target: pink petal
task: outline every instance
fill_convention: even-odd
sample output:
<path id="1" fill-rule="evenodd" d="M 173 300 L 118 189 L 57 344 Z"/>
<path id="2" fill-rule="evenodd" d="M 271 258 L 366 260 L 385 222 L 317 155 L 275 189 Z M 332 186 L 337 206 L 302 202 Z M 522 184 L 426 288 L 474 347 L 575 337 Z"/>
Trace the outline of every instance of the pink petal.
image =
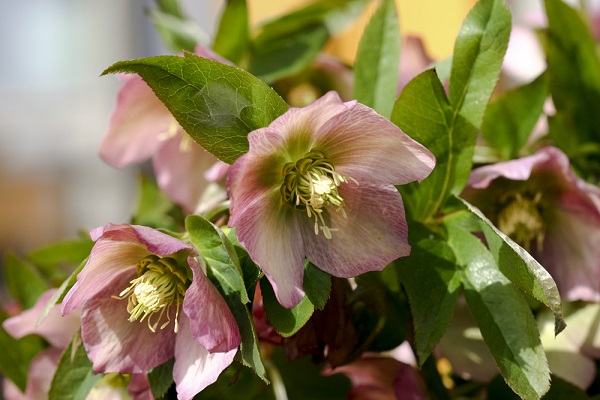
<path id="1" fill-rule="evenodd" d="M 30 400 L 43 400 L 47 399 L 53 378 L 54 373 L 56 370 L 61 354 L 62 350 L 54 348 L 49 348 L 36 356 L 31 362 L 28 372 L 28 378 L 26 392 L 26 398 Z"/>
<path id="2" fill-rule="evenodd" d="M 2 325 L 5 330 L 12 336 L 17 339 L 30 334 L 37 334 L 43 337 L 54 347 L 61 349 L 66 348 L 75 332 L 79 331 L 80 323 L 80 319 L 79 312 L 74 312 L 67 316 L 63 317 L 60 310 L 60 305 L 54 305 L 46 317 L 40 325 L 36 327 L 38 319 L 45 307 L 46 303 L 50 300 L 56 289 L 50 289 L 40 296 L 34 307 L 4 321 Z"/>
<path id="3" fill-rule="evenodd" d="M 398 87 L 398 93 L 417 75 L 425 70 L 434 60 L 427 54 L 422 37 L 409 35 L 405 39 L 402 48 L 402 53 L 400 63 L 400 69 Z"/>
<path id="4" fill-rule="evenodd" d="M 203 149 L 188 136 L 184 131 L 166 141 L 153 159 L 154 170 L 159 187 L 176 203 L 180 205 L 189 213 L 195 210 L 208 183 L 207 179 L 203 177 L 203 172 L 209 169 L 217 160 L 214 156 Z"/>
<path id="5" fill-rule="evenodd" d="M 131 228 L 135 233 L 136 238 L 152 253 L 162 256 L 170 255 L 182 250 L 187 250 L 189 255 L 198 255 L 197 251 L 190 245 L 178 239 L 152 228 L 136 225 L 131 225 Z"/>
<path id="6" fill-rule="evenodd" d="M 204 174 L 204 178 L 209 182 L 218 182 L 224 179 L 230 167 L 230 165 L 222 161 L 217 161 L 214 165 L 209 168 Z"/>
<path id="7" fill-rule="evenodd" d="M 167 109 L 142 79 L 137 75 L 127 75 L 123 78 L 125 82 L 119 93 L 116 106 L 111 117 L 109 128 L 102 144 L 100 154 L 105 161 L 119 168 L 134 163 L 138 163 L 149 158 L 162 146 L 161 135 L 165 135 L 173 123 L 174 119 Z"/>
<path id="8" fill-rule="evenodd" d="M 395 259 L 409 255 L 411 250 L 407 240 L 407 229 L 402 198 L 394 186 L 357 186 L 352 183 L 340 186 L 339 191 L 346 204 L 345 210 L 347 218 L 340 212 L 336 212 L 334 207 L 329 207 L 327 211 L 329 216 L 328 226 L 332 231 L 332 239 L 328 239 L 321 233 L 314 235 L 313 219 L 303 221 L 302 226 L 307 258 L 321 269 L 337 277 L 353 277 L 369 271 L 381 270 Z"/>
<path id="9" fill-rule="evenodd" d="M 184 316 L 180 320 L 180 330 L 178 334 L 175 349 L 175 361 L 173 373 L 179 400 L 190 400 L 207 386 L 215 382 L 218 378 L 221 372 L 231 364 L 235 356 L 237 349 L 226 352 L 210 353 L 197 342 L 192 335 L 189 324 L 189 319 Z"/>
<path id="10" fill-rule="evenodd" d="M 117 372 L 122 373 L 143 373 L 167 361 L 173 357 L 175 340 L 174 321 L 163 329 L 157 328 L 155 333 L 150 330 L 146 321 L 127 321 L 130 315 L 127 311 L 127 299 L 120 300 L 112 298 L 110 291 L 105 291 L 102 296 L 91 300 L 87 303 L 82 314 L 82 338 L 87 354 L 92 362 L 95 373 Z M 115 287 L 112 294 L 117 294 L 123 288 Z M 161 322 L 167 321 L 165 316 Z M 172 320 L 175 315 L 171 315 Z"/>
<path id="11" fill-rule="evenodd" d="M 130 382 L 128 386 L 128 391 L 131 396 L 134 400 L 154 400 L 154 396 L 153 396 L 150 388 L 150 384 L 148 378 L 146 374 L 133 374 Z"/>
<path id="12" fill-rule="evenodd" d="M 241 338 L 237 323 L 225 301 L 194 260 L 190 257 L 188 261 L 193 273 L 193 280 L 185 295 L 183 306 L 183 310 L 189 318 L 191 333 L 197 342 L 207 350 L 211 352 L 225 352 L 237 348 L 241 342 Z"/>
<path id="13" fill-rule="evenodd" d="M 324 151 L 339 172 L 358 181 L 360 185 L 403 184 L 414 181 L 421 181 L 429 175 L 435 165 L 435 159 L 431 152 L 405 134 L 395 125 L 370 108 L 358 103 L 344 103 L 347 109 L 329 120 L 315 132 L 315 140 L 314 147 Z"/>

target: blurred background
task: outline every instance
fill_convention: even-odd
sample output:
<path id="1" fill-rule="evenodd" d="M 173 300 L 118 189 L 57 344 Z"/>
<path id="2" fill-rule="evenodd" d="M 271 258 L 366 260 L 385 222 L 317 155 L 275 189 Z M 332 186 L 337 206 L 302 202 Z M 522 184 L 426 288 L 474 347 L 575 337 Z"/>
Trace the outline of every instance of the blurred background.
<path id="1" fill-rule="evenodd" d="M 25 251 L 54 240 L 74 236 L 80 228 L 86 230 L 110 222 L 119 223 L 128 221 L 135 198 L 136 170 L 131 168 L 120 171 L 103 163 L 97 153 L 120 85 L 114 76 L 98 77 L 102 70 L 116 61 L 166 53 L 145 13 L 146 8 L 154 6 L 152 0 L 27 0 L 3 0 L 0 16 L 0 176 L 0 252 L 8 248 Z M 423 36 L 428 51 L 436 60 L 450 55 L 459 26 L 476 0 L 397 0 L 403 35 L 412 34 Z M 182 8 L 212 37 L 224 0 L 181 0 Z M 328 46 L 328 51 L 351 64 L 362 32 L 373 8 Z M 248 0 L 253 23 L 310 2 L 310 0 Z M 538 7 L 540 2 L 514 1 L 513 7 L 521 11 L 530 7 Z"/>

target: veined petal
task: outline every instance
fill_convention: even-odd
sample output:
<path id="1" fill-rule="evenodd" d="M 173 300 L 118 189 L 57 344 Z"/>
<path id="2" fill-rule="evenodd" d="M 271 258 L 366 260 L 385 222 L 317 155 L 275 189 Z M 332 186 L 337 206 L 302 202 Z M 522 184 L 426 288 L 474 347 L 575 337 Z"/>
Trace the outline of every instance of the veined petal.
<path id="1" fill-rule="evenodd" d="M 314 147 L 325 152 L 337 171 L 358 181 L 360 185 L 367 184 L 371 185 L 392 184 L 397 185 L 425 179 L 431 172 L 435 165 L 435 159 L 432 153 L 423 146 L 412 139 L 386 118 L 378 114 L 372 109 L 359 103 L 344 103 L 347 109 L 334 117 L 316 131 Z"/>
<path id="2" fill-rule="evenodd" d="M 193 272 L 193 280 L 185 295 L 183 306 L 183 310 L 188 317 L 192 336 L 202 347 L 211 352 L 225 352 L 237 348 L 242 341 L 236 321 L 221 295 L 209 280 L 193 258 L 189 257 L 188 262 Z"/>
<path id="3" fill-rule="evenodd" d="M 41 295 L 34 307 L 4 321 L 2 325 L 5 330 L 12 336 L 17 339 L 30 334 L 37 334 L 43 337 L 54 347 L 61 349 L 66 348 L 75 332 L 79 331 L 80 323 L 80 319 L 79 312 L 74 312 L 65 317 L 61 316 L 60 305 L 57 304 L 53 306 L 40 326 L 36 327 L 37 322 L 46 304 L 57 289 L 50 289 Z"/>
<path id="4" fill-rule="evenodd" d="M 162 330 L 158 326 L 155 333 L 149 329 L 147 320 L 129 322 L 130 315 L 127 311 L 127 299 L 119 300 L 111 297 L 111 294 L 117 294 L 121 287 L 115 287 L 105 291 L 102 295 L 87 302 L 82 315 L 82 339 L 88 356 L 92 362 L 95 373 L 115 372 L 122 373 L 143 373 L 167 361 L 173 357 L 174 351 L 175 335 L 172 322 Z M 166 321 L 167 317 L 163 316 L 162 322 Z M 171 315 L 172 320 L 175 315 Z"/>
<path id="5" fill-rule="evenodd" d="M 180 317 L 180 328 L 175 346 L 175 362 L 173 372 L 173 377 L 175 382 L 179 400 L 190 400 L 207 386 L 215 382 L 219 376 L 221 372 L 231 364 L 238 349 L 234 349 L 228 352 L 221 352 L 211 353 L 200 345 L 194 338 L 190 330 L 190 321 L 186 316 Z"/>
<path id="6" fill-rule="evenodd" d="M 182 250 L 187 250 L 190 255 L 198 255 L 197 251 L 190 245 L 180 240 L 152 228 L 136 225 L 131 225 L 132 228 L 138 240 L 152 253 L 162 256 L 170 255 Z"/>
<path id="7" fill-rule="evenodd" d="M 328 214 L 325 218 L 328 226 L 332 231 L 332 239 L 328 239 L 321 233 L 315 235 L 312 220 L 307 219 L 301 223 L 307 258 L 319 268 L 337 277 L 353 277 L 369 271 L 381 270 L 394 260 L 410 254 L 404 208 L 401 196 L 393 186 L 357 186 L 351 183 L 339 187 L 339 192 L 346 205 L 344 209 L 346 217 L 331 206 L 327 209 Z"/>
<path id="8" fill-rule="evenodd" d="M 169 130 L 174 122 L 174 119 L 164 105 L 156 96 L 145 82 L 137 75 L 124 75 L 124 84 L 119 93 L 116 106 L 111 117 L 109 128 L 101 147 L 100 154 L 105 161 L 119 168 L 134 163 L 138 163 L 151 157 L 162 145 L 161 135 L 168 135 Z"/>

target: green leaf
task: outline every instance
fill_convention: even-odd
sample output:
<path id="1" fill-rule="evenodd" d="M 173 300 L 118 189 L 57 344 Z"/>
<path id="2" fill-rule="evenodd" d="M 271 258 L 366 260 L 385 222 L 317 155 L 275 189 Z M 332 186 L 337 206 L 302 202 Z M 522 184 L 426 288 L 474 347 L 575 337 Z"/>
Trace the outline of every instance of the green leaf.
<path id="1" fill-rule="evenodd" d="M 82 344 L 80 335 L 76 334 L 69 345 L 62 354 L 51 384 L 49 394 L 49 400 L 84 400 L 89 392 L 102 378 L 102 374 L 94 375 L 92 364 L 89 360 Z"/>
<path id="2" fill-rule="evenodd" d="M 268 320 L 275 330 L 284 337 L 288 337 L 296 333 L 299 329 L 303 327 L 312 315 L 314 311 L 314 306 L 307 296 L 295 307 L 291 309 L 287 309 L 280 305 L 276 297 L 273 289 L 269 281 L 264 277 L 260 282 L 260 286 L 263 298 L 264 306 Z"/>
<path id="3" fill-rule="evenodd" d="M 325 306 L 330 296 L 331 290 L 331 275 L 315 266 L 311 262 L 307 261 L 305 267 L 303 287 L 307 297 L 316 308 L 322 310 Z"/>
<path id="4" fill-rule="evenodd" d="M 484 340 L 491 352 L 504 378 L 513 391 L 525 400 L 541 398 L 550 388 L 550 373 L 535 320 L 527 302 L 512 284 L 499 270 L 493 258 L 481 240 L 464 230 L 451 226 L 447 226 L 449 238 L 448 242 L 456 255 L 457 261 L 462 268 L 460 273 L 467 304 L 479 327 Z"/>
<path id="5" fill-rule="evenodd" d="M 189 135 L 203 147 L 220 159 L 231 164 L 240 156 L 248 151 L 247 133 L 266 126 L 287 110 L 287 105 L 269 86 L 245 71 L 191 54 L 186 52 L 184 57 L 172 56 L 160 56 L 128 61 L 118 62 L 104 71 L 102 75 L 121 72 L 139 74 L 148 84 Z"/>
<path id="6" fill-rule="evenodd" d="M 566 399 L 573 400 L 590 400 L 590 398 L 583 390 L 569 382 L 554 375 L 553 374 L 550 389 L 543 398 L 545 400 L 562 400 Z M 501 377 L 497 377 L 490 382 L 487 392 L 488 392 L 487 400 L 519 400 L 519 397 L 511 391 Z"/>
<path id="7" fill-rule="evenodd" d="M 154 180 L 144 174 L 140 174 L 139 177 L 137 202 L 132 222 L 133 224 L 146 226 L 154 228 L 161 228 L 174 231 L 180 230 L 180 225 L 179 218 L 175 218 L 178 208 L 158 186 Z"/>
<path id="8" fill-rule="evenodd" d="M 546 75 L 542 74 L 535 80 L 514 90 L 502 93 L 489 106 L 486 111 L 481 129 L 483 137 L 498 151 L 503 160 L 517 158 L 521 149 L 526 143 L 543 110 L 544 103 L 548 94 Z"/>
<path id="9" fill-rule="evenodd" d="M 454 198 L 453 203 L 461 202 L 463 207 L 479 219 L 481 228 L 484 233 L 488 246 L 501 272 L 516 286 L 524 292 L 545 304 L 553 312 L 555 319 L 555 334 L 560 333 L 566 326 L 563 317 L 561 299 L 557 286 L 549 273 L 525 250 L 506 235 L 497 229 L 483 214 L 479 209 L 462 199 Z"/>
<path id="10" fill-rule="evenodd" d="M 443 205 L 450 193 L 460 193 L 467 181 L 471 169 L 473 152 L 477 130 L 461 116 L 453 112 L 452 108 L 446 97 L 444 89 L 433 69 L 422 73 L 409 82 L 402 91 L 394 106 L 391 120 L 406 133 L 429 149 L 436 156 L 436 166 L 430 176 L 420 183 L 413 183 L 399 187 L 408 212 L 414 220 L 424 222 L 432 218 Z"/>
<path id="11" fill-rule="evenodd" d="M 32 261 L 43 270 L 46 275 L 50 277 L 56 277 L 64 279 L 64 276 L 58 274 L 57 270 L 61 268 L 68 268 L 69 272 L 87 258 L 94 244 L 87 234 L 76 239 L 72 239 L 58 242 L 36 249 L 27 254 L 27 259 Z"/>
<path id="12" fill-rule="evenodd" d="M 190 241 L 205 259 L 207 263 L 207 275 L 215 285 L 222 295 L 229 306 L 238 324 L 242 338 L 240 347 L 243 364 L 253 369 L 259 377 L 267 382 L 266 373 L 259 352 L 258 338 L 250 311 L 244 304 L 250 301 L 244 284 L 244 280 L 235 248 L 221 230 L 200 216 L 187 216 L 186 221 L 186 228 L 190 235 Z"/>
<path id="13" fill-rule="evenodd" d="M 213 42 L 212 49 L 221 56 L 237 65 L 242 59 L 249 45 L 249 33 L 248 10 L 246 0 L 228 0 L 226 4 L 220 20 L 218 28 Z"/>
<path id="14" fill-rule="evenodd" d="M 49 283 L 45 281 L 35 266 L 18 256 L 14 252 L 10 251 L 4 255 L 4 275 L 7 287 L 10 294 L 24 309 L 32 308 L 40 295 L 50 288 Z"/>
<path id="15" fill-rule="evenodd" d="M 400 57 L 402 42 L 397 12 L 394 0 L 384 0 L 372 17 L 365 29 L 360 42 L 354 67 L 355 82 L 354 87 L 354 97 L 361 103 L 374 109 L 380 114 L 388 118 L 391 114 L 398 87 Z"/>
<path id="16" fill-rule="evenodd" d="M 400 280 L 406 291 L 409 301 L 413 319 L 415 342 L 415 351 L 420 365 L 423 365 L 448 328 L 458 296 L 460 284 L 460 278 L 455 266 L 455 258 L 452 250 L 447 243 L 439 239 L 431 239 L 424 237 L 412 245 L 411 256 L 396 260 L 397 269 Z M 414 229 L 410 229 L 412 237 Z"/>
<path id="17" fill-rule="evenodd" d="M 5 331 L 0 322 L 0 373 L 10 380 L 23 392 L 25 392 L 27 383 L 29 365 L 32 359 L 44 349 L 44 341 L 39 337 L 35 335 L 29 335 L 17 340 L 10 335 Z M 0 321 L 4 322 L 8 317 L 3 310 L 0 310 Z"/>
<path id="18" fill-rule="evenodd" d="M 150 372 L 148 374 L 148 380 L 150 384 L 150 388 L 153 396 L 156 399 L 162 398 L 174 382 L 173 375 L 174 358 L 155 368 Z"/>
<path id="19" fill-rule="evenodd" d="M 511 29 L 511 14 L 503 0 L 480 0 L 470 12 L 460 28 L 455 44 L 450 81 L 449 98 L 454 110 L 473 126 L 479 128 L 481 124 L 487 104 L 495 87 L 502 63 L 507 47 Z"/>

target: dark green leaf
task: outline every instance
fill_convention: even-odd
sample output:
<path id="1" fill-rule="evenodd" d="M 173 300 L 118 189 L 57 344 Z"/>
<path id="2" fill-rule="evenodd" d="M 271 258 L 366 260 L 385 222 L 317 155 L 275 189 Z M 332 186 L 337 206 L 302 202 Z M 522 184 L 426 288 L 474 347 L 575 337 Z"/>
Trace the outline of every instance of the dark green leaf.
<path id="1" fill-rule="evenodd" d="M 538 399 L 547 392 L 550 386 L 550 374 L 546 357 L 542 347 L 536 323 L 528 304 L 521 294 L 499 270 L 493 258 L 481 240 L 464 230 L 447 225 L 450 246 L 453 250 L 461 269 L 460 273 L 466 300 L 470 310 L 476 320 L 484 340 L 495 360 L 505 380 L 512 389 L 524 399 Z"/>
<path id="2" fill-rule="evenodd" d="M 431 175 L 420 184 L 413 183 L 399 187 L 408 211 L 414 220 L 423 222 L 433 217 L 442 206 L 451 193 L 460 193 L 468 178 L 471 169 L 476 129 L 460 115 L 454 113 L 446 97 L 444 89 L 434 70 L 428 70 L 417 76 L 406 85 L 395 104 L 391 120 L 406 133 L 429 149 L 436 156 L 436 166 Z"/>
<path id="3" fill-rule="evenodd" d="M 503 93 L 490 104 L 486 111 L 482 126 L 482 135 L 499 153 L 501 158 L 506 160 L 516 158 L 528 139 L 543 110 L 543 106 L 548 94 L 546 75 L 542 74 L 535 80 L 514 90 Z"/>
<path id="4" fill-rule="evenodd" d="M 424 363 L 440 340 L 447 328 L 450 321 L 459 292 L 460 280 L 455 264 L 455 257 L 450 247 L 443 240 L 424 238 L 413 244 L 410 257 L 402 258 L 396 261 L 399 277 L 407 293 L 413 318 L 416 354 L 420 365 Z"/>
<path id="5" fill-rule="evenodd" d="M 4 275 L 9 294 L 25 309 L 31 308 L 35 303 L 41 294 L 51 287 L 45 280 L 35 266 L 18 256 L 14 252 L 8 251 L 4 257 Z"/>
<path id="6" fill-rule="evenodd" d="M 236 64 L 241 61 L 248 47 L 249 37 L 248 8 L 245 0 L 228 0 L 223 11 L 212 47 L 214 51 L 226 59 Z"/>
<path id="7" fill-rule="evenodd" d="M 470 12 L 460 28 L 455 44 L 450 81 L 449 98 L 454 110 L 473 126 L 479 129 L 488 102 L 496 85 L 502 63 L 507 47 L 511 29 L 511 14 L 503 0 L 480 0 Z"/>
<path id="8" fill-rule="evenodd" d="M 462 199 L 454 198 L 453 203 L 460 201 L 467 210 L 478 218 L 490 250 L 501 272 L 515 285 L 524 292 L 545 304 L 553 313 L 555 317 L 555 334 L 560 332 L 566 327 L 563 317 L 561 300 L 556 284 L 550 275 L 528 252 L 499 230 L 474 206 Z"/>
<path id="9" fill-rule="evenodd" d="M 173 373 L 174 359 L 172 359 L 167 362 L 153 369 L 152 371 L 148 373 L 148 378 L 150 385 L 151 392 L 155 399 L 158 399 L 164 396 L 169 388 L 170 388 L 174 381 L 173 377 Z"/>
<path id="10" fill-rule="evenodd" d="M 360 42 L 354 67 L 355 84 L 354 89 L 354 97 L 361 103 L 373 108 L 380 114 L 388 118 L 391 113 L 396 95 L 399 76 L 399 67 L 402 42 L 397 12 L 394 0 L 384 0 L 372 17 L 363 34 Z"/>
<path id="11" fill-rule="evenodd" d="M 89 360 L 82 344 L 80 335 L 76 334 L 71 342 L 62 355 L 50 387 L 49 396 L 49 400 L 74 400 L 85 399 L 92 387 L 104 377 L 100 374 L 94 375 L 92 364 Z"/>
<path id="12" fill-rule="evenodd" d="M 268 320 L 275 330 L 284 337 L 289 337 L 295 333 L 304 326 L 314 312 L 314 306 L 306 296 L 295 308 L 287 309 L 280 305 L 276 297 L 273 289 L 269 281 L 264 277 L 260 282 L 260 286 L 263 297 L 264 307 Z"/>
<path id="13" fill-rule="evenodd" d="M 178 0 L 156 0 L 157 5 L 162 12 L 172 15 L 179 18 L 184 18 L 184 15 L 182 11 Z"/>
<path id="14" fill-rule="evenodd" d="M 287 105 L 271 88 L 257 78 L 240 69 L 187 53 L 185 57 L 171 56 L 161 56 L 129 61 L 121 61 L 108 68 L 103 74 L 123 72 L 139 74 L 149 85 L 158 97 L 167 107 L 187 133 L 204 148 L 222 160 L 231 164 L 240 156 L 248 151 L 247 134 L 251 131 L 268 125 L 287 110 Z"/>
<path id="15" fill-rule="evenodd" d="M 307 296 L 315 308 L 323 310 L 329 298 L 331 290 L 331 275 L 319 269 L 307 260 L 305 268 L 303 288 Z"/>

